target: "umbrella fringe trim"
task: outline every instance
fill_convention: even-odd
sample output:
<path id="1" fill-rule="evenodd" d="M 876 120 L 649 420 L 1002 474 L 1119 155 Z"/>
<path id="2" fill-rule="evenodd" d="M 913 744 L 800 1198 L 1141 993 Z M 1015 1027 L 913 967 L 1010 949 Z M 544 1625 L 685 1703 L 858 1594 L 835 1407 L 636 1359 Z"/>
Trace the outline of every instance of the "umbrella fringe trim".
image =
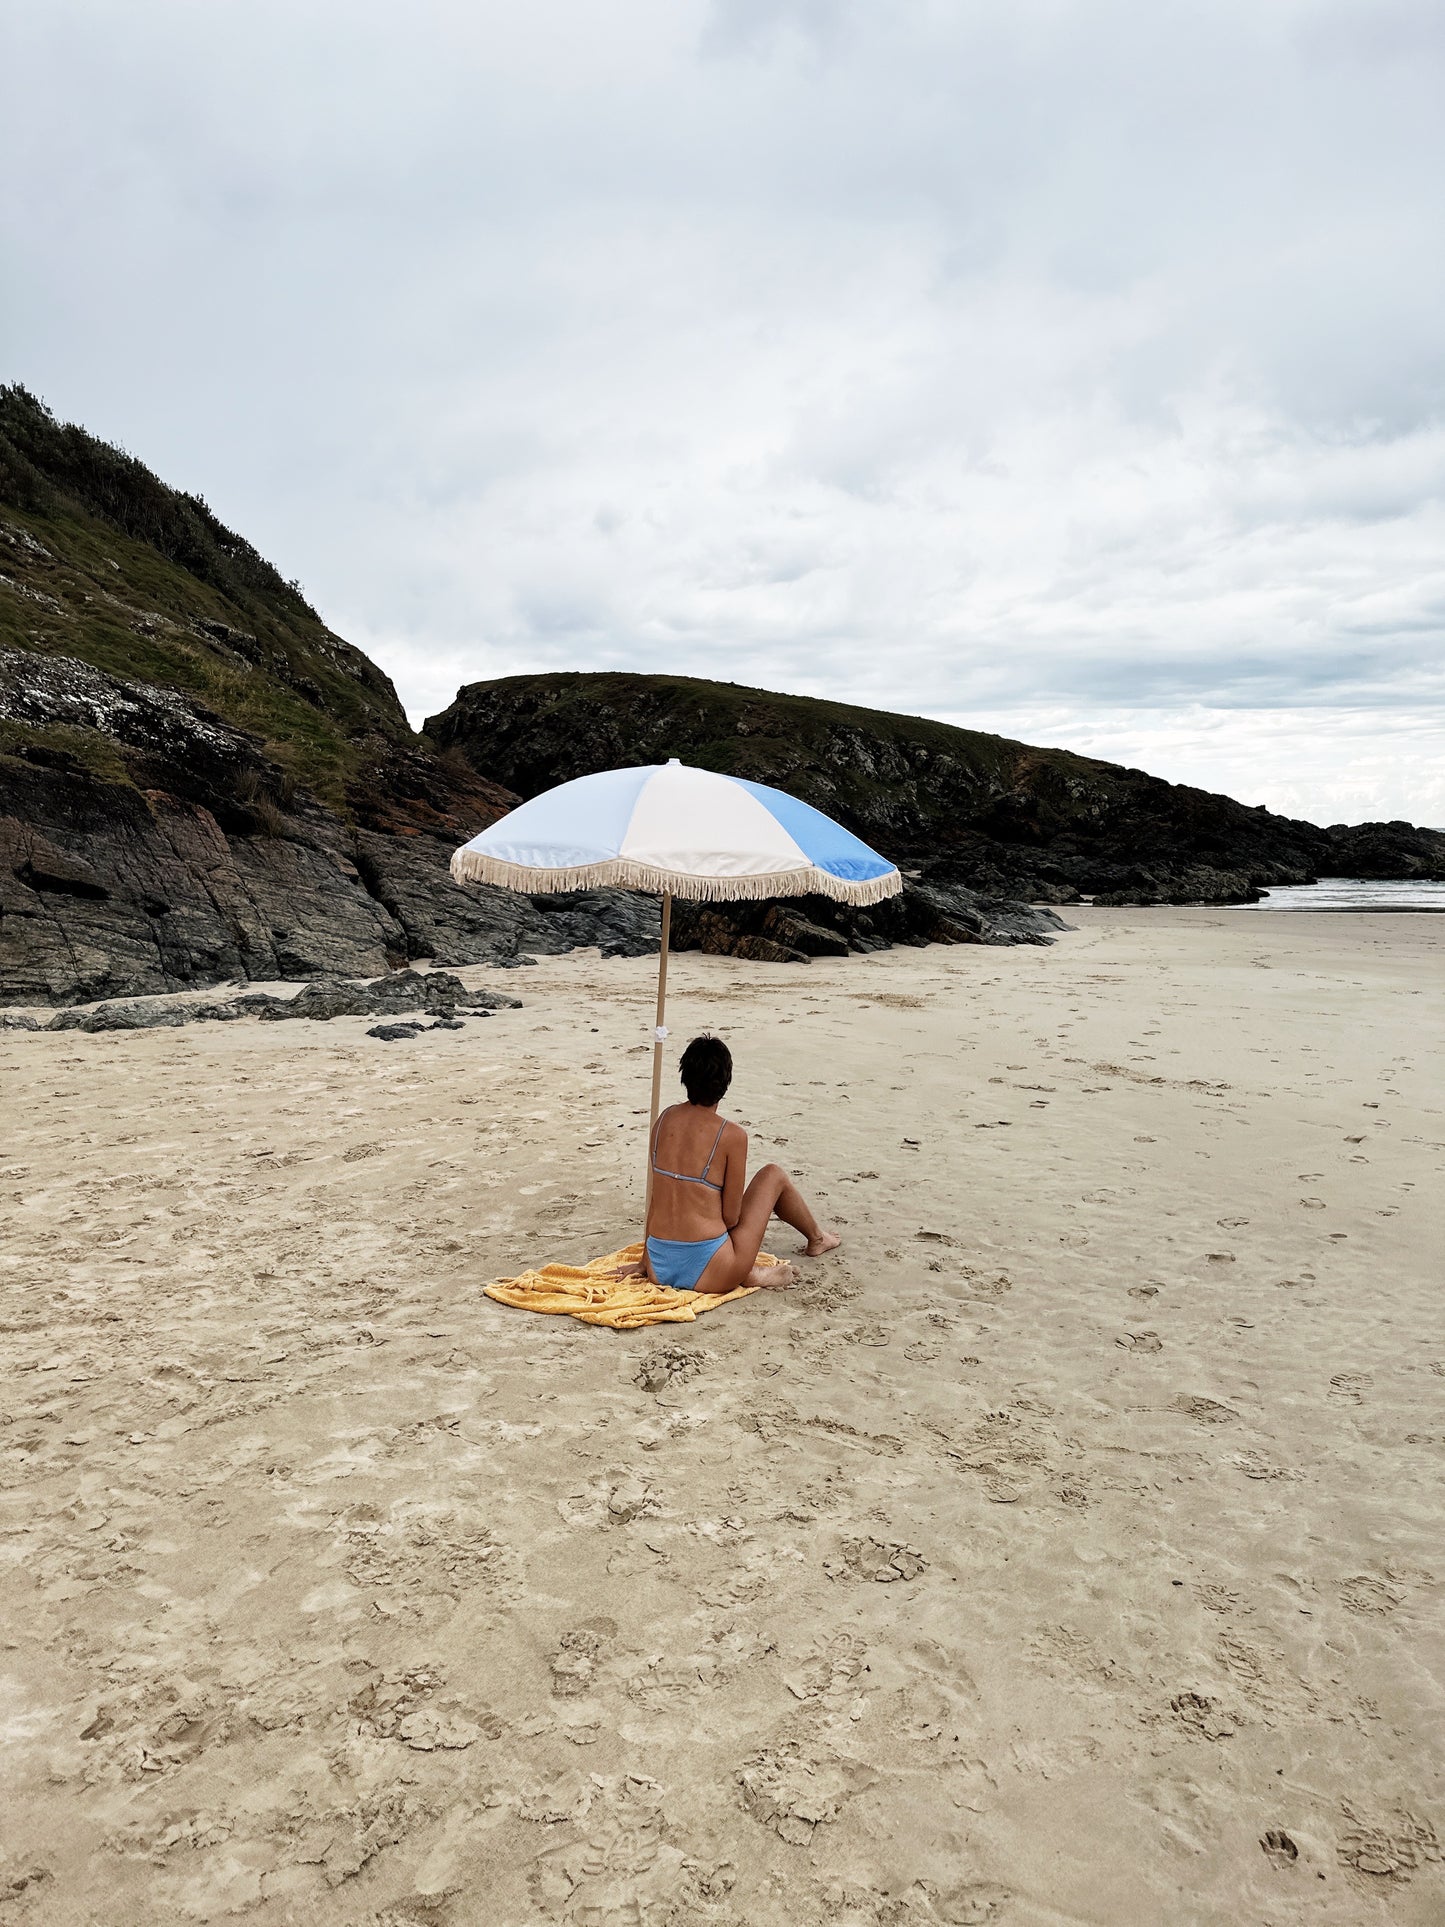
<path id="1" fill-rule="evenodd" d="M 901 893 L 904 881 L 896 868 L 874 879 L 848 880 L 816 867 L 759 875 L 706 877 L 672 872 L 630 859 L 616 858 L 584 866 L 545 869 L 512 863 L 464 848 L 453 854 L 450 871 L 457 883 L 489 884 L 532 895 L 601 888 L 627 888 L 694 901 L 755 901 L 815 894 L 860 907 L 876 904 Z"/>

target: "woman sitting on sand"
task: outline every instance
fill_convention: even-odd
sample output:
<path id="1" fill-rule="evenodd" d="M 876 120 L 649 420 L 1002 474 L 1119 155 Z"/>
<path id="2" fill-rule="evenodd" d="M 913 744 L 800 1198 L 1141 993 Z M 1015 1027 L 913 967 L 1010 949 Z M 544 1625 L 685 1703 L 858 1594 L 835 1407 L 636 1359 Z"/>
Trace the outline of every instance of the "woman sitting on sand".
<path id="1" fill-rule="evenodd" d="M 805 1255 L 813 1258 L 834 1249 L 842 1242 L 836 1233 L 822 1228 L 786 1172 L 778 1164 L 767 1164 L 745 1185 L 748 1138 L 738 1124 L 718 1118 L 718 1105 L 730 1086 L 733 1059 L 720 1039 L 705 1035 L 692 1040 L 681 1057 L 680 1072 L 688 1101 L 662 1112 L 651 1145 L 653 1187 L 646 1233 L 646 1265 L 635 1268 L 661 1286 L 721 1295 L 743 1284 L 778 1289 L 797 1282 L 792 1265 L 758 1267 L 757 1260 L 769 1221 L 775 1215 L 806 1237 Z"/>

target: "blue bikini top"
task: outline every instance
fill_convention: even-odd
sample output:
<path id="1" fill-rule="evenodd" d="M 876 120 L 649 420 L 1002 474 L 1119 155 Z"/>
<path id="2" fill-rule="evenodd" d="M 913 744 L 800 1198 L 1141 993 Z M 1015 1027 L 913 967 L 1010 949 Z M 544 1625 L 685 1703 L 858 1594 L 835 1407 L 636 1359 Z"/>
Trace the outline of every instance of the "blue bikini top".
<path id="1" fill-rule="evenodd" d="M 656 1163 L 657 1143 L 662 1121 L 675 1106 L 663 1112 L 654 1128 L 651 1151 L 651 1165 L 654 1173 L 681 1181 L 704 1185 L 720 1193 L 723 1187 L 705 1176 L 716 1155 L 725 1126 L 725 1120 L 720 1122 L 718 1132 L 700 1175 L 693 1176 L 663 1169 Z"/>

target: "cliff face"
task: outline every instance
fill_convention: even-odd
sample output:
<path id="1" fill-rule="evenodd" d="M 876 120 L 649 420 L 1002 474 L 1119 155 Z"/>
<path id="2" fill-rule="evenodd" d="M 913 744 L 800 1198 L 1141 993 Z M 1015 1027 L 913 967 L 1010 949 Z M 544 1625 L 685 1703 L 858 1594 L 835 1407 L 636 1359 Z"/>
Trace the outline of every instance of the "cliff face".
<path id="1" fill-rule="evenodd" d="M 513 795 L 411 731 L 390 682 L 362 653 L 329 630 L 299 592 L 196 499 L 171 491 L 136 460 L 55 419 L 22 389 L 0 389 L 0 1003 L 51 1003 L 170 990 L 233 979 L 376 974 L 414 957 L 457 965 L 593 941 L 632 951 L 656 945 L 656 906 L 612 893 L 545 902 L 452 884 L 446 868 L 453 847 L 512 805 Z"/>
<path id="2" fill-rule="evenodd" d="M 620 763 L 664 762 L 669 756 L 786 789 L 833 815 L 890 857 L 940 886 L 1066 903 L 1083 891 L 1133 901 L 1247 901 L 1262 885 L 1309 881 L 1323 873 L 1445 878 L 1445 834 L 1401 824 L 1322 828 L 1096 760 L 917 718 L 683 677 L 616 674 L 516 676 L 469 686 L 423 729 L 440 748 L 456 751 L 525 798 L 554 783 Z"/>

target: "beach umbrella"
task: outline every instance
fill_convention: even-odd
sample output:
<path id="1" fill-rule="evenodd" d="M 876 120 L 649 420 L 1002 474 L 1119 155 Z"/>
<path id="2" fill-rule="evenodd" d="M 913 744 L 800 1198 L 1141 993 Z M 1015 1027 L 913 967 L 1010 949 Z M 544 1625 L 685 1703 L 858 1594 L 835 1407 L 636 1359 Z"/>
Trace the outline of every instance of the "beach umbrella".
<path id="1" fill-rule="evenodd" d="M 898 894 L 904 886 L 897 868 L 820 811 L 775 788 L 672 761 L 664 764 L 599 772 L 564 783 L 519 806 L 455 852 L 450 869 L 456 881 L 493 884 L 530 895 L 615 886 L 656 893 L 663 902 L 654 1036 L 649 1144 L 660 1103 L 672 899 L 729 902 L 815 894 L 862 907 Z"/>

